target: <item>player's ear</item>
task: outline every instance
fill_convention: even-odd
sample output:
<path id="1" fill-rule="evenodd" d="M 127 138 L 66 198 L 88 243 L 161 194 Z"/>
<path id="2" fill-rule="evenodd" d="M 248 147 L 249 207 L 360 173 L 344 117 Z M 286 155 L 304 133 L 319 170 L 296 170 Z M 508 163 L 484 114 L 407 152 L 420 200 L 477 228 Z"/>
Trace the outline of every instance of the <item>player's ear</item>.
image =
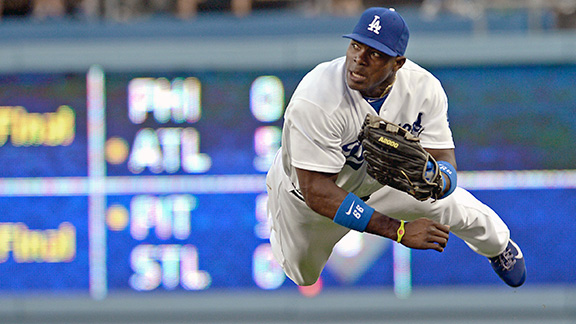
<path id="1" fill-rule="evenodd" d="M 395 71 L 399 70 L 404 64 L 406 61 L 406 57 L 404 56 L 399 56 L 395 57 L 395 68 L 394 66 Z"/>

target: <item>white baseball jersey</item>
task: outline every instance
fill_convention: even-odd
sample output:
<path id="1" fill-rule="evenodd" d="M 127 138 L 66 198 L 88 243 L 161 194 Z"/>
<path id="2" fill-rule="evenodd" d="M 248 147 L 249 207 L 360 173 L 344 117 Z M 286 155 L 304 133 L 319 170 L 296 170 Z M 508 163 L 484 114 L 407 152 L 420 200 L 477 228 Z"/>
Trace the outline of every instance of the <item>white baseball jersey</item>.
<path id="1" fill-rule="evenodd" d="M 305 76 L 295 91 L 286 111 L 282 142 L 282 158 L 284 171 L 297 189 L 298 182 L 294 168 L 330 173 L 340 173 L 336 184 L 345 190 L 361 197 L 369 195 L 383 186 L 366 174 L 366 167 L 362 155 L 362 148 L 357 138 L 366 115 L 378 113 L 362 96 L 359 92 L 351 89 L 346 85 L 345 64 L 345 56 L 332 61 L 320 64 Z M 455 148 L 447 117 L 447 97 L 439 81 L 430 73 L 408 59 L 403 67 L 398 70 L 396 80 L 386 100 L 381 107 L 379 115 L 386 120 L 396 123 L 420 137 L 422 146 L 426 148 L 441 149 Z"/>

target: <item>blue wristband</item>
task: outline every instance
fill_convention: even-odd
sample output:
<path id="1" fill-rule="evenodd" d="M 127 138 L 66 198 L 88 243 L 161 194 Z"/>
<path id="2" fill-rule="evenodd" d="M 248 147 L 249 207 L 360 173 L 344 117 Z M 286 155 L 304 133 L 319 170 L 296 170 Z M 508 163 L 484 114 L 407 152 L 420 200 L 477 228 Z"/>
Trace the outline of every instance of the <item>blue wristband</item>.
<path id="1" fill-rule="evenodd" d="M 438 161 L 438 164 L 440 171 L 446 175 L 450 181 L 450 187 L 446 192 L 440 199 L 442 199 L 448 196 L 454 191 L 457 186 L 457 173 L 455 168 L 449 162 L 443 161 Z"/>
<path id="2" fill-rule="evenodd" d="M 374 209 L 368 205 L 353 193 L 349 193 L 343 201 L 337 211 L 333 221 L 338 224 L 348 228 L 363 232 L 366 228 L 374 212 Z"/>

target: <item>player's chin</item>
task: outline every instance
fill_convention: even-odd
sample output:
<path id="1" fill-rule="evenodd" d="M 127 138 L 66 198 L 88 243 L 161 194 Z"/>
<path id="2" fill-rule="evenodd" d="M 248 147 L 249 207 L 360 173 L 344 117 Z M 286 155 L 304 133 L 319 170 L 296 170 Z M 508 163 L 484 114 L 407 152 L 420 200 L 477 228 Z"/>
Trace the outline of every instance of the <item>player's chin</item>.
<path id="1" fill-rule="evenodd" d="M 352 78 L 348 77 L 347 79 L 347 83 L 348 85 L 352 90 L 363 91 L 367 88 L 363 81 L 355 80 Z"/>

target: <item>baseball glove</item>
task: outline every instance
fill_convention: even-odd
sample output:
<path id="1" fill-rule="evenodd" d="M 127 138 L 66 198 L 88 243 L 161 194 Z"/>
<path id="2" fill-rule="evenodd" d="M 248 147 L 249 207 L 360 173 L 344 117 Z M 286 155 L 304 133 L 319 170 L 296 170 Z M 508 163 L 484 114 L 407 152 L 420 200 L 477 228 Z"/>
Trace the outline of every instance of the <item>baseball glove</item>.
<path id="1" fill-rule="evenodd" d="M 374 115 L 368 114 L 365 120 L 358 138 L 363 145 L 363 155 L 367 163 L 367 173 L 383 185 L 388 185 L 394 188 L 408 193 L 420 201 L 424 201 L 430 198 L 438 199 L 442 193 L 443 182 L 437 163 L 433 157 L 421 147 L 419 138 L 399 126 Z"/>

